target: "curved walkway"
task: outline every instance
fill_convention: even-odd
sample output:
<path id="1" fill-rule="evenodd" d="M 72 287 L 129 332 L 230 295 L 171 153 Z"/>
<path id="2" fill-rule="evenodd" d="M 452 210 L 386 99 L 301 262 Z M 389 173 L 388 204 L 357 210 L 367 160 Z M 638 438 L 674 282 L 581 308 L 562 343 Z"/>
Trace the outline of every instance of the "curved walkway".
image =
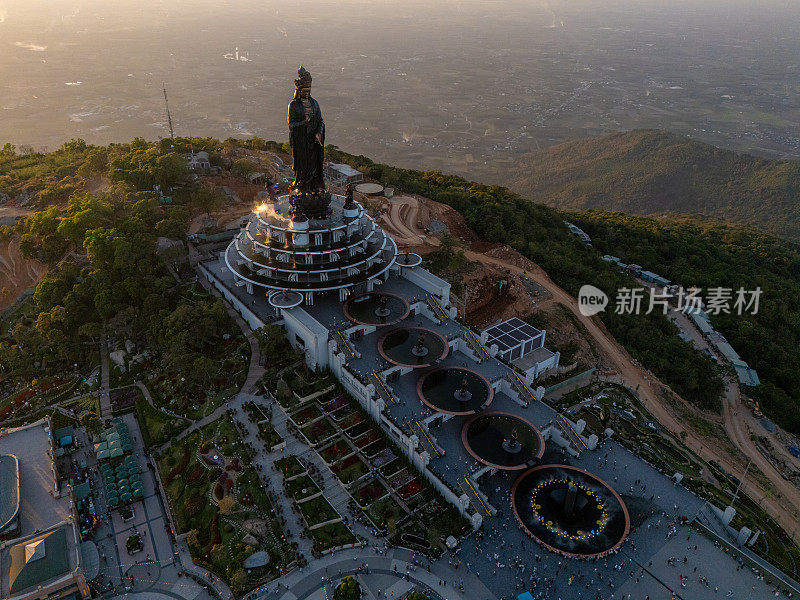
<path id="1" fill-rule="evenodd" d="M 495 596 L 474 574 L 468 573 L 464 568 L 456 569 L 449 564 L 446 556 L 432 562 L 405 549 L 384 550 L 371 546 L 358 549 L 344 550 L 314 561 L 313 566 L 294 571 L 256 590 L 251 596 L 260 600 L 304 600 L 321 591 L 331 591 L 342 576 L 354 574 L 367 589 L 367 598 L 378 600 L 385 594 L 399 599 L 412 587 L 431 592 L 435 596 L 449 600 L 494 600 Z M 381 575 L 373 579 L 371 575 Z M 326 597 L 333 597 L 329 592 Z"/>

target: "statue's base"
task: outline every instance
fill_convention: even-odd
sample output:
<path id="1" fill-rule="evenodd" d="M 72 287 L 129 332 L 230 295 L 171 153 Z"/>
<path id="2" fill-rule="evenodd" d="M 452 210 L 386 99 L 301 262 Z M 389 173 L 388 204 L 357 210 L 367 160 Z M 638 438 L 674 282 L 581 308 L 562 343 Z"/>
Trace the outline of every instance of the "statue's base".
<path id="1" fill-rule="evenodd" d="M 309 192 L 293 191 L 289 196 L 289 201 L 292 208 L 293 220 L 312 219 L 327 219 L 331 214 L 331 193 L 324 190 Z"/>

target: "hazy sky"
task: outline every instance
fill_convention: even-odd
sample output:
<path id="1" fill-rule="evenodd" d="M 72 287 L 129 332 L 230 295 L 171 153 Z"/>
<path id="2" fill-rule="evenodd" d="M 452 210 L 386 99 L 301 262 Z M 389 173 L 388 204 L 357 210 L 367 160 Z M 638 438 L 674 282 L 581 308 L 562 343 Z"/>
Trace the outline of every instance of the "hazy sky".
<path id="1" fill-rule="evenodd" d="M 405 164 L 434 163 L 463 171 L 465 157 L 479 164 L 568 138 L 637 126 L 657 126 L 692 133 L 718 143 L 789 153 L 779 134 L 797 124 L 798 63 L 800 59 L 800 1 L 747 1 L 469 0 L 381 1 L 367 0 L 222 0 L 0 0 L 0 141 L 53 147 L 76 135 L 98 144 L 139 135 L 153 139 L 167 134 L 161 85 L 166 83 L 178 135 L 253 135 L 285 139 L 285 111 L 297 65 L 304 63 L 314 75 L 314 92 L 325 113 L 331 143 Z M 768 140 L 752 139 L 752 125 L 764 122 L 777 130 Z"/>

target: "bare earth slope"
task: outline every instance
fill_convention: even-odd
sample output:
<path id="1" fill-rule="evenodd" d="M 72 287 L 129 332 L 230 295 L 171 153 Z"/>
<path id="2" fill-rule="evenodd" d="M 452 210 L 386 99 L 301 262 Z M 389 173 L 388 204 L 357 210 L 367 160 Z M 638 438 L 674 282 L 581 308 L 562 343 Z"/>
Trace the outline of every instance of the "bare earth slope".
<path id="1" fill-rule="evenodd" d="M 800 240 L 800 161 L 782 161 L 763 159 L 718 148 L 661 130 L 635 130 L 605 136 L 567 142 L 539 152 L 522 156 L 508 175 L 508 187 L 533 200 L 564 210 L 602 209 L 637 214 L 690 213 L 758 226 L 783 237 Z"/>

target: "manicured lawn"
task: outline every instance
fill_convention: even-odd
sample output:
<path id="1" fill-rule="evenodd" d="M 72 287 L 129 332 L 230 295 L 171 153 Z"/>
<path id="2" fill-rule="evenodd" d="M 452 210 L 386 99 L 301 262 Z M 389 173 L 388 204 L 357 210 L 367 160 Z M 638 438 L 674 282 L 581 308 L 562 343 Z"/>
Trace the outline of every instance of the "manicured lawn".
<path id="1" fill-rule="evenodd" d="M 287 494 L 296 500 L 300 500 L 312 496 L 320 491 L 319 487 L 316 484 L 308 475 L 303 475 L 287 481 L 285 483 Z"/>
<path id="2" fill-rule="evenodd" d="M 341 481 L 346 484 L 352 483 L 367 473 L 368 469 L 367 465 L 357 456 L 353 455 L 338 462 L 331 467 L 334 472 Z"/>
<path id="3" fill-rule="evenodd" d="M 390 495 L 374 502 L 367 513 L 369 517 L 378 529 L 382 529 L 388 526 L 396 524 L 399 520 L 406 516 L 406 512 L 402 508 Z"/>
<path id="4" fill-rule="evenodd" d="M 286 478 L 289 478 L 306 472 L 305 467 L 293 456 L 288 456 L 275 461 L 276 465 Z"/>
<path id="5" fill-rule="evenodd" d="M 335 519 L 339 517 L 338 513 L 335 510 L 321 495 L 308 501 L 299 503 L 298 506 L 306 521 L 309 527 L 321 523 Z"/>
<path id="6" fill-rule="evenodd" d="M 135 404 L 136 413 L 143 435 L 147 447 L 160 447 L 176 435 L 190 423 L 186 420 L 176 418 L 161 412 L 149 404 L 143 397 L 138 397 Z"/>
<path id="7" fill-rule="evenodd" d="M 310 532 L 315 541 L 314 548 L 318 551 L 323 551 L 327 549 L 357 542 L 355 537 L 342 522 L 337 522 L 315 529 Z"/>

